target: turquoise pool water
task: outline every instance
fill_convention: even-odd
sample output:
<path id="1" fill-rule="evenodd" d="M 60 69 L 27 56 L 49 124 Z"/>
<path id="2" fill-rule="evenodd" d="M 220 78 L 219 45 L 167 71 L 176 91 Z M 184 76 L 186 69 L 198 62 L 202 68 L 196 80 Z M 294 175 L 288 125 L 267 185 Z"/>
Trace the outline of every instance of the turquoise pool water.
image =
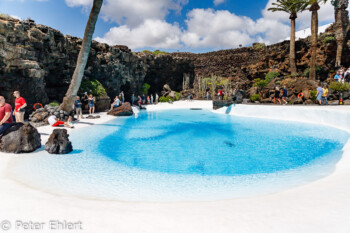
<path id="1" fill-rule="evenodd" d="M 51 192 L 67 195 L 75 195 L 81 197 L 114 200 L 141 201 L 188 201 L 215 200 L 256 195 L 278 191 L 310 182 L 330 174 L 341 157 L 341 150 L 349 137 L 349 133 L 336 129 L 318 125 L 229 116 L 212 113 L 206 110 L 173 110 L 154 112 L 141 112 L 137 117 L 119 118 L 105 124 L 86 128 L 72 132 L 71 138 L 75 151 L 69 155 L 50 155 L 43 151 L 20 160 L 13 165 L 12 176 L 16 179 L 29 185 Z"/>

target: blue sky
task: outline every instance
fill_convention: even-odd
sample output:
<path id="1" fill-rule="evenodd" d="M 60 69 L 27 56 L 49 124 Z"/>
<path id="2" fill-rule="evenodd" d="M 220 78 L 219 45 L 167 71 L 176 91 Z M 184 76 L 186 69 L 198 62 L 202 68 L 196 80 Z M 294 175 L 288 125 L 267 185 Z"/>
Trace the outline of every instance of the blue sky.
<path id="1" fill-rule="evenodd" d="M 169 51 L 178 51 L 203 52 L 221 49 L 235 48 L 241 45 L 249 45 L 254 42 L 263 42 L 269 44 L 283 40 L 289 36 L 289 22 L 288 15 L 283 13 L 274 13 L 265 11 L 274 0 L 252 0 L 248 1 L 228 0 L 132 0 L 105 0 L 96 28 L 94 39 L 111 44 L 124 44 L 136 51 L 147 49 L 153 50 L 158 49 Z M 82 37 L 92 0 L 0 0 L 0 12 L 24 19 L 30 17 L 38 23 L 50 26 L 61 31 L 65 34 Z M 334 15 L 332 7 L 329 3 L 320 9 L 320 25 L 333 22 Z M 300 15 L 297 22 L 298 29 L 303 29 L 310 26 L 310 12 L 305 12 Z"/>

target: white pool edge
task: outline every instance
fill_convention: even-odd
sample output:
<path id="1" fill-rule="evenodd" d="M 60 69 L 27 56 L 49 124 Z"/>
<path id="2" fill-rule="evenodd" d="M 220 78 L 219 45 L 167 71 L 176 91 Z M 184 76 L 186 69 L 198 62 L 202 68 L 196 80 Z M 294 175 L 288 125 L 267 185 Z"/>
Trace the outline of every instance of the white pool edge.
<path id="1" fill-rule="evenodd" d="M 4 219 L 12 221 L 19 219 L 46 221 L 53 219 L 68 220 L 72 221 L 79 220 L 83 222 L 85 230 L 80 232 L 98 232 L 102 233 L 119 232 L 231 232 L 321 232 L 350 233 L 350 139 L 344 147 L 344 153 L 335 170 L 332 174 L 322 179 L 306 185 L 270 195 L 259 197 L 210 202 L 188 203 L 130 203 L 88 200 L 76 198 L 57 196 L 32 189 L 11 181 L 3 174 L 11 157 L 19 157 L 18 155 L 0 154 L 0 222 Z M 236 116 L 255 117 L 284 120 L 290 120 L 311 123 L 317 123 L 338 128 L 337 122 L 345 123 L 345 127 L 340 128 L 350 133 L 350 124 L 344 120 L 350 116 L 350 107 L 317 107 L 236 105 L 231 114 Z M 205 101 L 180 101 L 173 104 L 161 104 L 148 107 L 148 111 L 155 111 L 186 108 L 200 108 L 211 109 L 213 103 Z M 114 118 L 103 115 L 101 119 L 86 121 L 101 124 Z M 49 133 L 52 128 L 39 127 L 39 133 Z M 46 142 L 48 136 L 44 134 L 42 145 Z M 78 126 L 73 130 L 78 130 L 85 126 Z M 223 113 L 221 108 L 217 113 Z M 136 218 L 138 224 L 134 224 Z"/>

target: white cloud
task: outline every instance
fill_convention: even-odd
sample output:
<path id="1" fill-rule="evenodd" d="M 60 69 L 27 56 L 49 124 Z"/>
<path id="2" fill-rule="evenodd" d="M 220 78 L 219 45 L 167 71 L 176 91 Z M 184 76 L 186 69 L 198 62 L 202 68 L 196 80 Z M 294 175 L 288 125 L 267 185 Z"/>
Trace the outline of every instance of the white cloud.
<path id="1" fill-rule="evenodd" d="M 83 6 L 86 7 L 91 6 L 93 2 L 93 0 L 65 0 L 66 4 L 71 7 Z"/>
<path id="2" fill-rule="evenodd" d="M 111 44 L 124 44 L 133 49 L 141 49 L 147 47 L 158 49 L 196 48 L 215 49 L 224 49 L 237 47 L 241 44 L 248 45 L 254 42 L 264 42 L 268 44 L 275 43 L 289 37 L 290 29 L 289 22 L 290 24 L 289 15 L 283 12 L 271 12 L 267 10 L 275 0 L 269 0 L 262 12 L 262 17 L 256 20 L 250 18 L 245 16 L 239 16 L 226 10 L 200 9 L 193 9 L 187 14 L 185 22 L 186 28 L 180 28 L 177 23 L 170 24 L 165 20 L 170 10 L 180 11 L 183 5 L 188 3 L 188 0 L 105 0 L 101 15 L 105 20 L 118 23 L 120 26 L 111 28 L 103 37 L 96 38 L 97 40 Z M 328 3 L 321 6 L 319 13 L 319 19 L 320 25 L 334 21 L 334 10 L 332 4 Z M 297 30 L 303 29 L 309 27 L 311 22 L 311 14 L 308 10 L 298 15 L 297 24 Z M 69 6 L 82 6 L 86 7 L 91 5 L 92 0 L 65 0 Z M 220 4 L 226 0 L 214 0 L 214 4 Z"/>
<path id="3" fill-rule="evenodd" d="M 182 38 L 183 43 L 187 46 L 198 48 L 200 47 L 221 48 L 228 48 L 237 47 L 241 44 L 245 44 L 252 43 L 253 41 L 249 34 L 248 30 L 254 25 L 254 21 L 247 17 L 241 17 L 231 13 L 228 11 L 215 11 L 212 9 L 195 9 L 188 13 L 186 22 L 187 26 L 187 31 L 184 32 Z"/>
<path id="4" fill-rule="evenodd" d="M 214 5 L 216 6 L 220 4 L 225 2 L 227 0 L 214 0 Z"/>
<path id="5" fill-rule="evenodd" d="M 178 12 L 182 9 L 182 7 L 188 3 L 188 0 L 125 0 L 105 0 L 103 6 L 101 10 L 101 16 L 104 20 L 118 23 L 120 25 L 125 25 L 133 27 L 136 27 L 143 23 L 148 19 L 157 19 L 164 20 L 168 14 L 171 9 Z M 73 7 L 80 6 L 87 7 L 92 5 L 93 0 L 66 0 L 67 5 Z"/>
<path id="6" fill-rule="evenodd" d="M 146 47 L 163 48 L 167 49 L 180 47 L 180 41 L 181 31 L 178 25 L 175 24 L 173 25 L 161 20 L 146 19 L 144 23 L 135 28 L 131 28 L 126 25 L 111 28 L 104 36 L 103 38 L 96 38 L 97 41 L 114 45 L 117 44 L 121 44 L 129 46 L 132 49 L 142 48 Z"/>
<path id="7" fill-rule="evenodd" d="M 10 15 L 11 17 L 16 19 L 20 20 L 22 19 L 18 16 L 14 15 Z"/>
<path id="8" fill-rule="evenodd" d="M 320 10 L 318 11 L 319 23 L 321 25 L 334 21 L 334 8 L 331 3 L 332 2 L 328 0 L 326 4 L 320 4 Z M 287 13 L 281 12 L 272 12 L 267 10 L 272 4 L 276 0 L 269 0 L 265 8 L 262 13 L 264 18 L 266 19 L 277 20 L 284 23 L 289 23 L 289 16 Z M 308 9 L 303 12 L 298 14 L 298 18 L 296 19 L 297 29 L 303 29 L 307 28 L 311 26 L 311 13 Z"/>

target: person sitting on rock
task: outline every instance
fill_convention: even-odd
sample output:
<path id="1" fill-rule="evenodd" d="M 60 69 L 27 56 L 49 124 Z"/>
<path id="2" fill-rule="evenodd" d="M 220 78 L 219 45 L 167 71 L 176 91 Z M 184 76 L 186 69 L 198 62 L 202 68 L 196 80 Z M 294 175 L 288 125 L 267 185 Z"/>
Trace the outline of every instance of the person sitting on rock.
<path id="1" fill-rule="evenodd" d="M 110 111 L 114 108 L 116 108 L 120 106 L 121 104 L 121 102 L 118 96 L 116 96 L 113 103 L 111 105 Z"/>
<path id="2" fill-rule="evenodd" d="M 338 82 L 342 79 L 341 78 L 340 71 L 337 71 L 336 75 L 334 77 L 335 81 Z"/>
<path id="3" fill-rule="evenodd" d="M 12 110 L 12 109 L 11 105 L 6 103 L 5 98 L 2 96 L 0 96 L 0 136 L 2 136 L 5 131 L 12 125 L 13 121 L 11 116 Z"/>
<path id="4" fill-rule="evenodd" d="M 15 90 L 13 94 L 16 99 L 15 100 L 15 107 L 14 114 L 16 119 L 16 123 L 24 123 L 24 117 L 25 109 L 24 109 L 27 105 L 25 100 L 24 98 L 20 96 L 20 92 Z"/>
<path id="5" fill-rule="evenodd" d="M 51 115 L 48 119 L 49 124 L 53 127 L 57 127 L 58 126 L 63 125 L 70 128 L 74 128 L 74 126 L 69 125 L 69 124 L 62 121 L 59 121 L 55 115 Z"/>

